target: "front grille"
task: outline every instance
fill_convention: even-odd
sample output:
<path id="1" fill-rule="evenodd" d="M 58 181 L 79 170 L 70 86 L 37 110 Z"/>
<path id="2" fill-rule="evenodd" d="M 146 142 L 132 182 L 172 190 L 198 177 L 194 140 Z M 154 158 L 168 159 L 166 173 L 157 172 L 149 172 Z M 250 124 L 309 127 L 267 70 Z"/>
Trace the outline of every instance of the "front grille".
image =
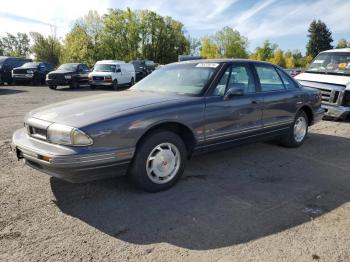
<path id="1" fill-rule="evenodd" d="M 340 95 L 340 91 L 329 89 L 319 88 L 311 86 L 307 86 L 307 87 L 319 90 L 321 93 L 322 99 L 322 103 L 327 104 L 334 105 L 338 103 L 339 95 Z"/>
<path id="2" fill-rule="evenodd" d="M 104 80 L 104 77 L 102 76 L 93 76 L 93 80 L 102 81 Z"/>
<path id="3" fill-rule="evenodd" d="M 65 78 L 63 74 L 49 74 L 48 77 L 48 79 L 57 80 L 64 80 Z"/>
<path id="4" fill-rule="evenodd" d="M 14 69 L 13 72 L 15 74 L 27 74 L 27 69 Z"/>
<path id="5" fill-rule="evenodd" d="M 39 128 L 32 126 L 27 126 L 27 130 L 30 136 L 43 140 L 46 140 L 47 138 L 47 133 L 46 129 Z"/>

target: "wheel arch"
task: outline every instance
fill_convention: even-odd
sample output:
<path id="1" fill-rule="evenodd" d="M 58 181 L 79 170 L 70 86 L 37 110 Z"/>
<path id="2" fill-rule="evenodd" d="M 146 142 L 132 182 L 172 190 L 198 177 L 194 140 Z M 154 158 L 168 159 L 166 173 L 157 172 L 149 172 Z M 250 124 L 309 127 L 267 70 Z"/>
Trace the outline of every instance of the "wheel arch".
<path id="1" fill-rule="evenodd" d="M 191 157 L 193 150 L 197 143 L 197 140 L 192 129 L 183 123 L 176 121 L 164 121 L 155 124 L 149 127 L 137 140 L 135 148 L 137 149 L 144 139 L 152 133 L 158 130 L 166 130 L 175 133 L 180 136 L 181 139 L 183 140 L 187 150 L 189 159 Z"/>
<path id="2" fill-rule="evenodd" d="M 299 111 L 304 111 L 308 118 L 308 124 L 309 126 L 312 125 L 314 119 L 313 112 L 310 106 L 308 105 L 304 105 L 298 109 L 297 113 L 301 112 Z"/>

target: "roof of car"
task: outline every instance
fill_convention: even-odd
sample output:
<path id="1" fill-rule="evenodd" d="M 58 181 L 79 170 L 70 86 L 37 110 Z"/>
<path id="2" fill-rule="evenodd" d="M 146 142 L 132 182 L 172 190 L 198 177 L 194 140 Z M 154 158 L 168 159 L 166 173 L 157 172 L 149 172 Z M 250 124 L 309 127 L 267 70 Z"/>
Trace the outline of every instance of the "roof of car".
<path id="1" fill-rule="evenodd" d="M 249 59 L 237 59 L 227 58 L 223 58 L 221 59 L 201 59 L 184 61 L 178 62 L 173 63 L 176 64 L 180 64 L 197 63 L 217 63 L 234 62 L 255 62 L 267 64 L 271 64 L 271 63 L 264 61 L 255 60 Z"/>
<path id="2" fill-rule="evenodd" d="M 341 48 L 337 49 L 335 49 L 327 50 L 320 53 L 335 52 L 350 52 L 350 48 Z"/>

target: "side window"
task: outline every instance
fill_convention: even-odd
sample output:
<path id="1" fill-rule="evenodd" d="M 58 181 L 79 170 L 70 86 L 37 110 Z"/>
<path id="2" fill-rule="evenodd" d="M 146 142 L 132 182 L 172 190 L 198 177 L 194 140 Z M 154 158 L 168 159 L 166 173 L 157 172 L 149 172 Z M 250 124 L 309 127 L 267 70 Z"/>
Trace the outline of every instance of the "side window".
<path id="1" fill-rule="evenodd" d="M 280 75 L 285 86 L 288 90 L 297 89 L 299 88 L 296 84 L 291 78 L 292 77 L 287 76 L 287 74 L 281 70 L 279 68 L 278 71 Z"/>
<path id="2" fill-rule="evenodd" d="M 89 69 L 87 65 L 83 64 L 82 67 L 84 71 L 89 71 Z"/>
<path id="3" fill-rule="evenodd" d="M 252 93 L 256 92 L 253 74 L 247 66 L 243 65 L 233 65 L 232 68 L 231 75 L 229 80 L 228 87 L 235 87 L 241 89 L 243 89 L 244 94 Z"/>
<path id="4" fill-rule="evenodd" d="M 285 88 L 281 79 L 274 67 L 269 65 L 263 65 L 257 64 L 255 66 L 260 82 L 261 86 L 261 90 L 264 92 L 274 91 L 285 90 Z"/>
<path id="5" fill-rule="evenodd" d="M 216 96 L 224 96 L 226 89 L 227 84 L 230 76 L 231 71 L 231 67 L 232 66 L 228 67 L 223 75 L 220 80 L 218 84 L 214 90 L 213 95 Z"/>

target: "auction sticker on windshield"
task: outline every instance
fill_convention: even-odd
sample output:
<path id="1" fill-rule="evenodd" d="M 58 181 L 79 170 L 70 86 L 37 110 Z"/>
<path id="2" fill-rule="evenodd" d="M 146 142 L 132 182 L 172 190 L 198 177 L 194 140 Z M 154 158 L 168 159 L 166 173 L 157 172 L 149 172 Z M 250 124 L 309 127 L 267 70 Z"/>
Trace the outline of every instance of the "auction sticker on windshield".
<path id="1" fill-rule="evenodd" d="M 195 66 L 198 67 L 211 68 L 215 68 L 220 65 L 219 64 L 219 63 L 200 63 Z"/>

